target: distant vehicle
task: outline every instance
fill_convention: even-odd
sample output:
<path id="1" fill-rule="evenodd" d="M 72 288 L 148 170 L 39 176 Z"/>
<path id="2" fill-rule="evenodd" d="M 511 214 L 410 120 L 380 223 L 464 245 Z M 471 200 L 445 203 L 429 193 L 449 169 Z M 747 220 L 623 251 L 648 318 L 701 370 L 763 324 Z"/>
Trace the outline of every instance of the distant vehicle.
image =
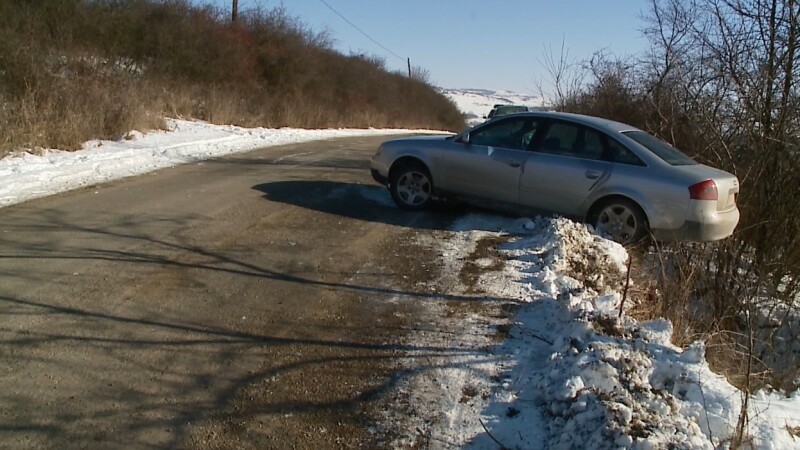
<path id="1" fill-rule="evenodd" d="M 529 111 L 529 108 L 527 106 L 519 105 L 511 105 L 499 104 L 495 105 L 486 118 L 491 119 L 505 115 Z"/>
<path id="2" fill-rule="evenodd" d="M 546 211 L 585 221 L 602 233 L 623 244 L 635 243 L 650 233 L 659 240 L 714 241 L 731 235 L 739 221 L 739 211 L 735 201 L 739 191 L 739 180 L 732 174 L 698 163 L 670 145 L 643 131 L 628 125 L 596 117 L 554 112 L 528 112 L 491 120 L 454 136 L 405 138 L 383 142 L 371 160 L 372 177 L 388 187 L 394 200 L 401 208 L 415 210 L 427 208 L 435 198 L 455 197 L 495 209 L 524 214 Z"/>

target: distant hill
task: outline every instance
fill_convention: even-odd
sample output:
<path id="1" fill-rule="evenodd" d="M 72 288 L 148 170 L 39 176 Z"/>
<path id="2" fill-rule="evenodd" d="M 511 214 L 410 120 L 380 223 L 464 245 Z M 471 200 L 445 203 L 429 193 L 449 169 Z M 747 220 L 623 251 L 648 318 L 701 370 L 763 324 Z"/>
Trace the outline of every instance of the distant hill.
<path id="1" fill-rule="evenodd" d="M 441 93 L 445 95 L 455 103 L 460 111 L 465 115 L 466 122 L 471 126 L 483 121 L 485 116 L 490 112 L 494 105 L 499 104 L 513 104 L 538 107 L 542 106 L 543 102 L 542 98 L 534 95 L 520 94 L 509 91 L 497 91 L 482 89 L 466 88 L 468 89 L 441 89 Z"/>

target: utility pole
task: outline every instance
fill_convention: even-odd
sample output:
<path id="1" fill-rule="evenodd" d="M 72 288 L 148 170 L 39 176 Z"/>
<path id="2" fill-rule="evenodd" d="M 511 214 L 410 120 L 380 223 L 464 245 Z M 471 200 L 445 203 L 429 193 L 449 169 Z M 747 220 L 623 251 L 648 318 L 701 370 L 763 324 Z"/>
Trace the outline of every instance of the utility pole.
<path id="1" fill-rule="evenodd" d="M 231 19 L 232 23 L 236 23 L 238 16 L 238 0 L 231 0 L 233 1 L 232 6 L 232 10 Z"/>
<path id="2" fill-rule="evenodd" d="M 407 58 L 408 68 L 408 77 L 410 78 L 412 77 L 412 73 L 410 59 L 411 58 Z"/>

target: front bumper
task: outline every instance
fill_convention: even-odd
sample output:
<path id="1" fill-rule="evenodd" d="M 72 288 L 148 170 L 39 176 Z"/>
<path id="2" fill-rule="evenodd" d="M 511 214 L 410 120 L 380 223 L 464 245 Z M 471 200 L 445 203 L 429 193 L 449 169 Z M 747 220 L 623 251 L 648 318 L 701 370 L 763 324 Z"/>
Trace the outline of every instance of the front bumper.
<path id="1" fill-rule="evenodd" d="M 374 180 L 385 187 L 388 183 L 388 180 L 386 176 L 382 175 L 377 169 L 373 168 L 371 168 L 371 174 Z"/>

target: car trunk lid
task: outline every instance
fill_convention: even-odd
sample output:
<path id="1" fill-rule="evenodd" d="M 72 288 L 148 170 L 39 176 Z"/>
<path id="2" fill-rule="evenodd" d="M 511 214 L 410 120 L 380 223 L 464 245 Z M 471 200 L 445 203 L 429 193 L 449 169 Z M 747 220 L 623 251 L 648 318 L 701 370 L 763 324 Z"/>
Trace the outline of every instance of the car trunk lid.
<path id="1" fill-rule="evenodd" d="M 736 198 L 739 193 L 739 179 L 734 175 L 724 171 L 700 164 L 695 165 L 679 166 L 673 166 L 687 176 L 687 181 L 692 185 L 708 180 L 713 180 L 717 190 L 717 202 L 716 207 L 717 211 L 727 211 L 736 207 Z"/>

